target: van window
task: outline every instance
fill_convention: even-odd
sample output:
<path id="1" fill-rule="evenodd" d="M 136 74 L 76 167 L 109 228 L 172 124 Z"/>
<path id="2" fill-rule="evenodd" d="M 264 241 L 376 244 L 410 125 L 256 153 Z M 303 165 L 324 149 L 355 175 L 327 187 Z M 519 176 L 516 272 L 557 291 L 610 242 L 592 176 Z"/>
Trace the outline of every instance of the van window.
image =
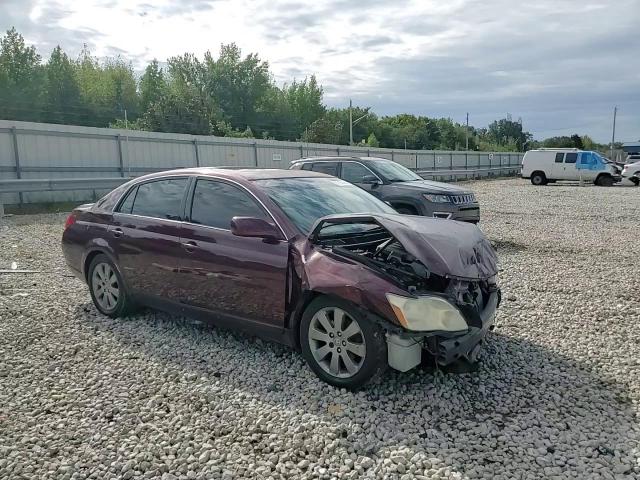
<path id="1" fill-rule="evenodd" d="M 576 153 L 567 153 L 565 159 L 565 163 L 576 163 L 578 154 Z"/>
<path id="2" fill-rule="evenodd" d="M 585 165 L 595 164 L 596 162 L 595 158 L 591 152 L 582 152 L 580 156 L 580 164 Z"/>
<path id="3" fill-rule="evenodd" d="M 555 163 L 562 163 L 564 159 L 564 153 L 558 152 L 555 157 Z"/>

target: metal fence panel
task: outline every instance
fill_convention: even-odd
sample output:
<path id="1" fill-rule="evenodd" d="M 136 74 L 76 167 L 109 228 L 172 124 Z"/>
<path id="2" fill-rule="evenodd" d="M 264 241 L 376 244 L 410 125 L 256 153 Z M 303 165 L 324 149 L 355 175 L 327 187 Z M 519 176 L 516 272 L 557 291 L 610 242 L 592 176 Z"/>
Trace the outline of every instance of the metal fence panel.
<path id="1" fill-rule="evenodd" d="M 437 178 L 448 179 L 461 176 L 457 169 L 478 169 L 511 165 L 519 166 L 523 154 L 505 152 L 493 154 L 476 152 L 421 151 L 338 145 L 329 145 L 267 140 L 160 133 L 0 120 L 0 180 L 21 178 L 26 179 L 93 179 L 136 176 L 165 169 L 196 166 L 224 166 L 254 168 L 288 168 L 291 162 L 301 157 L 318 156 L 372 156 L 390 159 L 412 169 L 444 172 Z M 98 196 L 105 191 L 99 188 L 95 193 L 82 188 L 77 191 L 32 191 L 21 194 L 5 193 L 0 195 L 0 203 L 71 201 L 80 201 Z M 500 174 L 498 171 L 478 171 L 474 175 Z M 20 175 L 17 170 L 14 140 L 17 145 Z"/>

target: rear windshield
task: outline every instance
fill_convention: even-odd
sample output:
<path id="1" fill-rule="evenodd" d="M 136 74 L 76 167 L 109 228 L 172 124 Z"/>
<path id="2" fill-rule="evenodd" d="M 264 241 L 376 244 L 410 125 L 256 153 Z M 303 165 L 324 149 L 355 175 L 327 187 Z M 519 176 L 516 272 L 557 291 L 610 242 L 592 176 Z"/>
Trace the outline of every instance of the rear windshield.
<path id="1" fill-rule="evenodd" d="M 312 227 L 319 218 L 329 215 L 363 213 L 397 213 L 390 206 L 358 187 L 337 178 L 283 178 L 279 179 L 254 180 L 283 211 L 300 230 L 305 233 L 310 233 Z M 354 227 L 346 225 L 342 227 L 348 230 Z M 340 225 L 334 228 L 339 229 Z"/>

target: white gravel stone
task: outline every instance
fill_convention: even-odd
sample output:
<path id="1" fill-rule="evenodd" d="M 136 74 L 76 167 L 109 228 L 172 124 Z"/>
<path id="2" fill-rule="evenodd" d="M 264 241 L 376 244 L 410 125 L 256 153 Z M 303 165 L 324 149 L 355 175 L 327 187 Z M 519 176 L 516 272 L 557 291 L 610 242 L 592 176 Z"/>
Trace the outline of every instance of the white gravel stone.
<path id="1" fill-rule="evenodd" d="M 37 274 L 0 273 L 0 478 L 87 479 L 119 478 L 184 479 L 300 478 L 495 479 L 640 479 L 640 329 L 640 189 L 561 186 L 534 187 L 524 180 L 514 179 L 471 183 L 482 205 L 482 228 L 500 252 L 503 299 L 495 330 L 487 339 L 478 371 L 461 375 L 421 368 L 404 374 L 392 371 L 364 391 L 352 393 L 325 385 L 310 372 L 299 354 L 284 347 L 150 310 L 126 319 L 112 320 L 96 313 L 85 285 L 68 273 L 59 246 L 65 215 L 29 215 L 3 219 L 0 231 L 0 269 L 33 269 Z"/>

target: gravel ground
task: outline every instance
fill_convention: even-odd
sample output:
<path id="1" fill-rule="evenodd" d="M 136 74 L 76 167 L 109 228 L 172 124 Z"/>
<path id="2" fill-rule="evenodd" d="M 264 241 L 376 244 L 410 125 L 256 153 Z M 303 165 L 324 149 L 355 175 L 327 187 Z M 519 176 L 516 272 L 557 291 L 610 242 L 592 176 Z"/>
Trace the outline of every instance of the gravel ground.
<path id="1" fill-rule="evenodd" d="M 404 374 L 389 372 L 380 383 L 354 394 L 324 385 L 307 368 L 300 355 L 283 347 L 163 314 L 147 312 L 128 319 L 112 320 L 96 313 L 85 285 L 68 274 L 59 247 L 64 215 L 36 215 L 7 218 L 0 228 L 0 267 L 38 269 L 38 274 L 0 274 L 0 478 L 110 479 L 115 478 L 209 479 L 262 478 L 412 478 L 491 479 L 590 478 L 615 479 L 640 478 L 640 273 L 640 189 L 561 186 L 534 187 L 520 179 L 474 182 L 483 207 L 483 229 L 500 250 L 503 302 L 477 372 L 462 375 L 422 369 Z"/>

